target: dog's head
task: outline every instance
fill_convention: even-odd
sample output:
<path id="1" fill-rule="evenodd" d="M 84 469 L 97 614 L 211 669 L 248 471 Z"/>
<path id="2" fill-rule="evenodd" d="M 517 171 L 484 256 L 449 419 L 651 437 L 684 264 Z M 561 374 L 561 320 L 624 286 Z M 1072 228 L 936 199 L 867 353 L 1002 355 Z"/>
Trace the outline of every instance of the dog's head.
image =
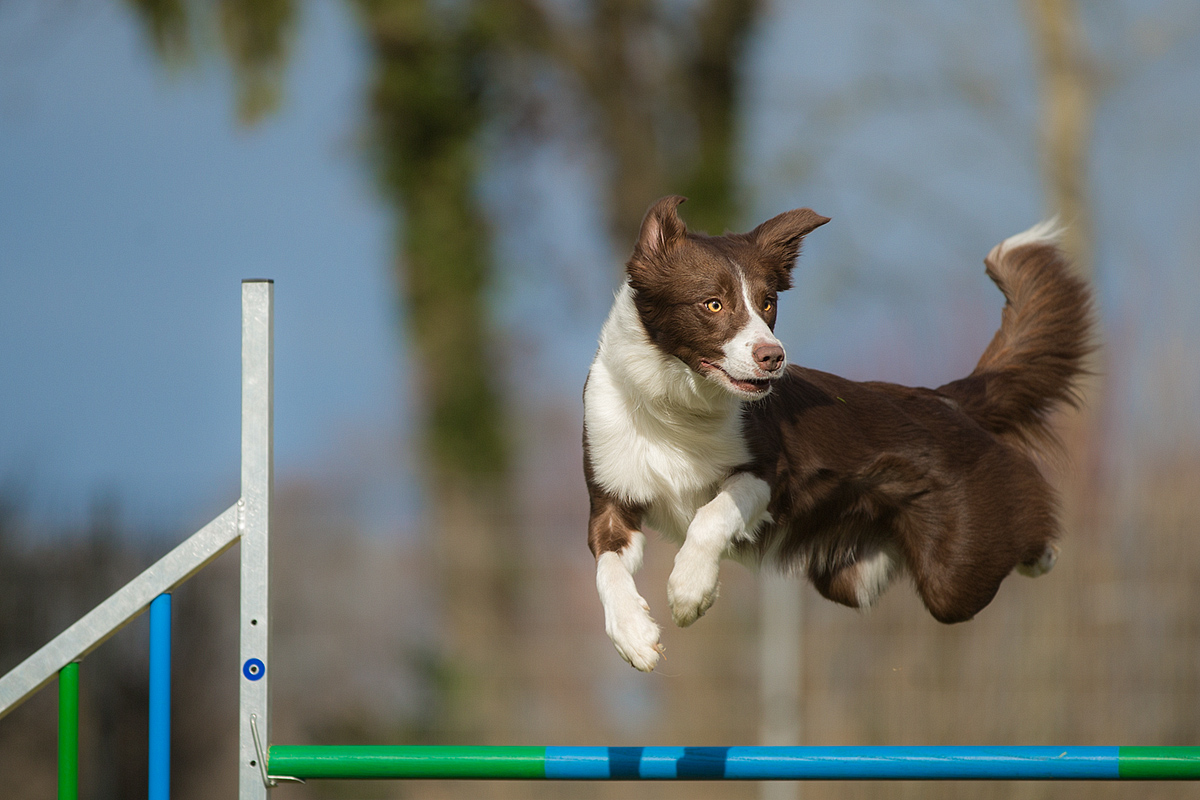
<path id="1" fill-rule="evenodd" d="M 804 235 L 830 220 L 806 208 L 789 211 L 768 220 L 750 232 L 712 237 L 688 232 L 676 209 L 684 197 L 670 196 L 657 201 L 647 213 L 626 271 L 638 314 L 651 341 L 666 354 L 677 357 L 695 371 L 743 399 L 757 399 L 768 395 L 773 381 L 784 373 L 786 358 L 783 347 L 773 333 L 779 293 L 791 287 L 791 275 Z"/>

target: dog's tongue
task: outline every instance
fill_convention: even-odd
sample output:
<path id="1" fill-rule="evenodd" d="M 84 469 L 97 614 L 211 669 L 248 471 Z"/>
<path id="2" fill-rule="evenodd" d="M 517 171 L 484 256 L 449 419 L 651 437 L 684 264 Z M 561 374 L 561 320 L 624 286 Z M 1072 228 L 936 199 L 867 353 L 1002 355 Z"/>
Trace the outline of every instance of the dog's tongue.
<path id="1" fill-rule="evenodd" d="M 736 387 L 744 391 L 751 392 L 758 392 L 765 391 L 769 385 L 769 381 L 752 381 L 735 379 L 731 378 L 731 380 Z"/>

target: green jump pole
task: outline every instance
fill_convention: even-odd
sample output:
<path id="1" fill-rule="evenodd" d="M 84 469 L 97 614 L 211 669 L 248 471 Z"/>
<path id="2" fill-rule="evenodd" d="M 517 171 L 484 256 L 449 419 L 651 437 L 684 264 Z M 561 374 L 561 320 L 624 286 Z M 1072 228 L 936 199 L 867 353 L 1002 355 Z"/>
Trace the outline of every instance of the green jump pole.
<path id="1" fill-rule="evenodd" d="M 71 662 L 59 671 L 59 717 L 58 740 L 58 800 L 77 800 L 78 796 L 79 707 L 79 662 Z"/>
<path id="2" fill-rule="evenodd" d="M 284 746 L 274 745 L 269 748 L 268 769 L 272 775 L 306 778 L 367 779 L 544 779 L 547 747 L 534 746 Z"/>

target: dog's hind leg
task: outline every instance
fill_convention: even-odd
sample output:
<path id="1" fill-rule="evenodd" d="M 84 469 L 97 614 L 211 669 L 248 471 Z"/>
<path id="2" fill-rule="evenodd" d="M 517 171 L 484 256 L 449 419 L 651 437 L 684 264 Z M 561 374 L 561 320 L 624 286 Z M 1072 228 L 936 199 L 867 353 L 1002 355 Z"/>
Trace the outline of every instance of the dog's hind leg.
<path id="1" fill-rule="evenodd" d="M 853 608 L 864 609 L 870 608 L 902 569 L 902 559 L 895 548 L 887 545 L 871 545 L 844 563 L 833 566 L 815 563 L 810 564 L 808 572 L 810 581 L 823 597 Z"/>
<path id="2" fill-rule="evenodd" d="M 681 627 L 688 626 L 705 613 L 717 597 L 719 562 L 735 541 L 752 538 L 758 525 L 767 518 L 766 509 L 770 499 L 770 486 L 749 472 L 740 472 L 726 479 L 716 497 L 698 510 L 689 526 L 684 543 L 677 555 L 668 583 L 668 597 L 674 621 Z"/>
<path id="3" fill-rule="evenodd" d="M 1053 543 L 1047 543 L 1040 557 L 1035 560 L 1023 562 L 1016 566 L 1017 572 L 1028 577 L 1038 577 L 1051 571 L 1056 563 L 1059 553 L 1059 547 Z"/>

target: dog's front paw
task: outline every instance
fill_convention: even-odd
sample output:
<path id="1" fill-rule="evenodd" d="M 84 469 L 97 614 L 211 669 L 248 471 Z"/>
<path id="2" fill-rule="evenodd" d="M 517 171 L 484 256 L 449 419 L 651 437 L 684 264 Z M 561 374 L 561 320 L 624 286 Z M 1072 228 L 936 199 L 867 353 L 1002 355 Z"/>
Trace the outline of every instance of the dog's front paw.
<path id="1" fill-rule="evenodd" d="M 649 613 L 649 607 L 645 600 L 638 595 L 634 595 L 630 600 L 637 601 L 617 604 L 611 609 L 606 609 L 605 628 L 610 638 L 621 657 L 640 671 L 650 672 L 654 669 L 662 654 L 663 648 L 659 641 L 660 629 Z"/>
<path id="2" fill-rule="evenodd" d="M 692 624 L 709 609 L 717 597 L 719 561 L 696 552 L 685 545 L 678 554 L 668 582 L 668 598 L 674 622 L 680 627 L 686 627 Z"/>

